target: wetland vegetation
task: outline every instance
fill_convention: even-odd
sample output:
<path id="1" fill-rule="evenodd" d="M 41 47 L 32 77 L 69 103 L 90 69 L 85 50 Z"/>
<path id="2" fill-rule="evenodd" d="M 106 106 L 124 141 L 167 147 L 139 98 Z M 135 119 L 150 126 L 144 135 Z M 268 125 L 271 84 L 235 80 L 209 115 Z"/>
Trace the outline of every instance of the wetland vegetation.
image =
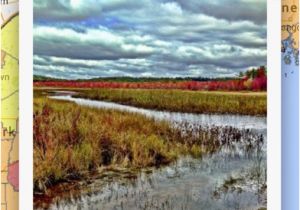
<path id="1" fill-rule="evenodd" d="M 87 89 L 85 90 L 80 90 L 78 95 L 74 97 L 86 98 L 94 100 L 100 100 L 112 102 L 149 109 L 162 110 L 177 112 L 196 113 L 236 114 L 249 115 L 266 115 L 267 110 L 266 101 L 266 92 L 240 92 L 194 91 L 172 90 L 155 90 L 133 89 Z"/>
<path id="2" fill-rule="evenodd" d="M 259 128 L 253 129 L 242 124 L 242 127 L 227 125 L 214 125 L 213 123 L 203 124 L 197 118 L 189 122 L 190 118 L 197 117 L 202 111 L 188 110 L 183 107 L 197 107 L 197 101 L 205 101 L 213 107 L 209 112 L 214 113 L 215 106 L 223 107 L 223 112 L 220 107 L 215 113 L 230 113 L 231 108 L 225 103 L 240 104 L 239 100 L 250 98 L 248 109 L 255 104 L 262 107 L 253 109 L 252 115 L 264 115 L 262 110 L 266 99 L 265 93 L 239 93 L 199 92 L 172 90 L 147 90 L 99 89 L 95 90 L 85 89 L 72 89 L 73 93 L 66 91 L 60 92 L 45 90 L 35 90 L 34 109 L 34 187 L 36 207 L 60 209 L 52 206 L 54 199 L 59 199 L 58 206 L 75 196 L 82 199 L 91 199 L 86 195 L 101 197 L 106 185 L 113 196 L 117 193 L 114 203 L 110 200 L 96 201 L 110 205 L 119 205 L 119 191 L 112 187 L 120 182 L 127 186 L 129 181 L 138 182 L 140 176 L 152 176 L 156 177 L 160 170 L 170 167 L 180 171 L 182 166 L 177 169 L 178 161 L 190 165 L 185 169 L 192 172 L 194 181 L 204 179 L 206 171 L 212 169 L 213 165 L 217 163 L 223 165 L 217 167 L 218 174 L 212 176 L 224 181 L 218 184 L 209 182 L 210 197 L 206 199 L 221 206 L 222 200 L 226 194 L 236 193 L 244 199 L 255 180 L 259 180 L 255 186 L 256 191 L 251 194 L 251 203 L 263 204 L 264 200 L 255 201 L 254 197 L 258 192 L 260 197 L 264 197 L 266 186 L 265 176 L 252 175 L 255 171 L 260 174 L 264 174 L 265 167 L 262 163 L 256 170 L 257 160 L 253 156 L 265 143 L 265 131 L 261 132 Z M 153 118 L 140 112 L 136 113 L 122 109 L 116 109 L 113 105 L 109 108 L 103 108 L 94 106 L 89 102 L 100 103 L 104 101 L 113 102 L 156 110 L 164 110 L 164 112 L 154 111 L 149 113 Z M 154 197 L 143 192 L 141 207 L 135 209 L 152 209 L 156 206 L 165 207 L 176 204 L 175 197 L 166 198 L 157 203 Z M 155 118 L 153 113 L 164 114 L 168 111 L 195 112 L 184 121 L 179 120 L 172 122 L 172 117 Z M 225 170 L 220 168 L 230 165 L 235 171 L 241 168 L 250 168 L 249 172 L 220 176 Z M 192 202 L 190 193 L 180 191 L 185 199 L 190 200 L 183 205 L 202 206 L 204 201 Z M 48 96 L 61 94 L 71 95 L 72 100 L 68 101 Z M 196 174 L 192 169 L 192 163 L 196 160 L 196 168 L 208 161 L 206 168 L 198 169 Z M 94 204 L 84 209 L 96 208 L 98 204 Z M 134 184 L 139 194 L 141 189 Z M 88 190 L 79 186 L 84 185 L 88 186 Z M 65 205 L 72 206 L 75 200 Z M 252 117 L 254 121 L 263 117 Z M 265 157 L 259 159 L 264 164 Z M 169 182 L 169 177 L 161 185 Z M 189 183 L 190 179 L 184 178 L 185 182 Z M 77 103 L 78 100 L 89 104 Z M 169 172 L 164 172 L 162 176 L 166 176 Z M 169 190 L 162 187 L 161 191 Z M 232 114 L 242 114 L 236 111 Z M 176 176 L 179 182 L 182 178 Z M 235 160 L 238 155 L 240 160 Z M 264 149 L 260 153 L 265 154 Z M 109 177 L 109 181 L 104 177 Z M 132 192 L 128 192 L 130 197 Z M 158 104 L 155 108 L 154 103 Z"/>

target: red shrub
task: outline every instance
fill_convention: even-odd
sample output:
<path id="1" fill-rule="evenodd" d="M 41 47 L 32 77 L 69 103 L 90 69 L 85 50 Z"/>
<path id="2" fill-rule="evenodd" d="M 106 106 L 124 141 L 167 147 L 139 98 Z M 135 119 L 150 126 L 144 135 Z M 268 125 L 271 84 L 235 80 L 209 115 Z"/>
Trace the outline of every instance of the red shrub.
<path id="1" fill-rule="evenodd" d="M 215 81 L 207 81 L 203 82 L 195 81 L 173 82 L 89 82 L 67 81 L 54 81 L 38 82 L 34 82 L 34 86 L 39 87 L 53 87 L 76 88 L 120 88 L 139 89 L 137 88 L 146 89 L 172 89 L 195 90 L 204 90 L 213 91 L 217 90 L 226 91 L 233 91 L 250 90 L 259 91 L 266 90 L 267 86 L 267 78 L 265 75 L 264 71 L 259 71 L 257 77 L 253 79 L 252 83 L 250 85 L 247 77 L 240 79 L 233 80 Z"/>

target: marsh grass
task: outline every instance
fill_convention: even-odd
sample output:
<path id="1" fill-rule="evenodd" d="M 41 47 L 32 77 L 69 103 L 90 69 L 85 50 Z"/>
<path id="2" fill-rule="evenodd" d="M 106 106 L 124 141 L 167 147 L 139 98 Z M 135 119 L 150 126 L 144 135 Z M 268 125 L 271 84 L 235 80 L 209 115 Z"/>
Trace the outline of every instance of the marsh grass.
<path id="1" fill-rule="evenodd" d="M 162 110 L 178 112 L 197 113 L 239 114 L 246 115 L 266 115 L 267 110 L 266 106 L 267 104 L 266 93 L 253 93 L 231 92 L 216 92 L 196 91 L 174 90 L 154 90 L 132 89 L 77 89 L 80 94 L 73 97 L 87 98 L 94 100 L 101 100 L 150 109 Z"/>
<path id="2" fill-rule="evenodd" d="M 173 126 L 169 123 L 164 121 L 158 121 L 139 114 L 103 109 L 99 109 L 88 107 L 83 107 L 74 103 L 54 100 L 42 96 L 34 98 L 34 189 L 35 193 L 45 193 L 48 188 L 59 183 L 82 179 L 92 173 L 99 171 L 99 168 L 106 169 L 121 168 L 125 168 L 134 170 L 149 167 L 158 167 L 169 163 L 175 160 L 182 155 L 189 155 L 200 158 L 202 154 L 212 153 L 217 151 L 224 147 L 234 147 L 235 143 L 244 141 L 246 146 L 245 150 L 251 150 L 255 145 L 255 141 L 260 140 L 259 136 L 253 134 L 249 131 L 243 131 L 230 127 L 190 127 L 184 124 L 177 126 Z"/>
<path id="3" fill-rule="evenodd" d="M 70 179 L 78 179 L 86 173 L 94 170 L 101 166 L 118 166 L 139 168 L 149 166 L 157 166 L 166 164 L 173 160 L 180 154 L 188 152 L 188 144 L 184 144 L 184 139 L 179 132 L 173 129 L 165 122 L 158 122 L 139 115 L 106 110 L 101 110 L 85 107 L 81 107 L 72 103 L 53 101 L 44 98 L 34 99 L 34 176 L 35 190 L 42 191 L 48 187 L 62 181 Z M 197 155 L 201 155 L 200 148 L 194 150 Z"/>

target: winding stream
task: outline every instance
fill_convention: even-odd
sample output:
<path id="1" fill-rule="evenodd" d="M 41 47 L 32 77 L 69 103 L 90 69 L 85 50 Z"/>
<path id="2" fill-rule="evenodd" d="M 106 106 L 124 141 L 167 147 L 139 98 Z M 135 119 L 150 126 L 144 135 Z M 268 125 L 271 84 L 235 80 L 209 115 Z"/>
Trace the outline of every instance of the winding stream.
<path id="1" fill-rule="evenodd" d="M 50 96 L 51 99 L 71 101 L 82 106 L 87 106 L 104 109 L 112 109 L 129 112 L 142 114 L 157 120 L 166 120 L 179 127 L 182 123 L 187 124 L 191 127 L 203 126 L 214 127 L 212 126 L 226 127 L 230 126 L 240 130 L 248 135 L 249 132 L 256 135 L 260 135 L 263 140 L 262 144 L 250 151 L 241 150 L 236 147 L 227 147 L 215 153 L 196 159 L 189 157 L 183 157 L 171 165 L 157 169 L 151 169 L 150 174 L 147 170 L 139 172 L 136 177 L 116 176 L 109 173 L 98 179 L 95 179 L 87 186 L 92 193 L 83 193 L 80 197 L 70 195 L 69 199 L 58 199 L 50 205 L 49 209 L 83 210 L 120 209 L 132 210 L 145 209 L 165 209 L 180 210 L 184 209 L 207 210 L 230 210 L 234 209 L 257 210 L 262 207 L 266 207 L 266 138 L 267 134 L 266 117 L 231 115 L 219 115 L 197 114 L 176 113 L 143 109 L 109 102 L 97 101 L 79 98 L 73 98 L 71 93 Z M 238 143 L 244 145 L 247 141 Z M 250 134 L 248 138 L 254 138 Z"/>
<path id="2" fill-rule="evenodd" d="M 148 117 L 154 118 L 158 120 L 166 120 L 172 123 L 176 124 L 187 123 L 195 126 L 199 125 L 206 126 L 230 126 L 241 129 L 252 129 L 260 131 L 265 133 L 267 127 L 266 124 L 266 118 L 264 117 L 251 116 L 233 115 L 207 114 L 197 114 L 185 113 L 173 112 L 161 111 L 138 108 L 131 106 L 123 105 L 111 102 L 99 101 L 80 98 L 73 98 L 70 92 L 66 92 L 66 95 L 50 96 L 51 99 L 70 101 L 82 106 L 87 106 L 96 108 L 107 109 L 112 109 L 116 110 L 142 114 Z"/>

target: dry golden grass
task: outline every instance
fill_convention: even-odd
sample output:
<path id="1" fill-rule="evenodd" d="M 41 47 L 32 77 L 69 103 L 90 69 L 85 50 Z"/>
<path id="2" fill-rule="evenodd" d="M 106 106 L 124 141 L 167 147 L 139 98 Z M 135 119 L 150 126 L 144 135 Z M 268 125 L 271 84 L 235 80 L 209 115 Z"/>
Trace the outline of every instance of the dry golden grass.
<path id="1" fill-rule="evenodd" d="M 106 110 L 80 106 L 70 102 L 65 102 L 48 99 L 41 91 L 35 91 L 34 108 L 34 188 L 35 192 L 43 192 L 49 187 L 61 182 L 67 181 L 71 179 L 80 179 L 95 171 L 100 167 L 123 167 L 131 169 L 142 168 L 152 166 L 159 166 L 170 163 L 182 155 L 200 156 L 204 153 L 217 151 L 223 144 L 229 144 L 231 141 L 220 142 L 220 136 L 235 136 L 234 140 L 238 141 L 243 138 L 243 132 L 232 128 L 210 128 L 200 127 L 184 133 L 178 128 L 174 128 L 167 122 L 150 119 L 142 115 L 111 110 Z M 149 108 L 176 111 L 207 113 L 265 114 L 266 96 L 222 95 L 216 93 L 164 90 L 79 90 L 84 97 L 116 102 Z M 185 129 L 183 124 L 181 129 Z M 248 136 L 250 132 L 245 132 Z"/>
<path id="2" fill-rule="evenodd" d="M 77 91 L 81 93 L 76 97 L 82 97 L 97 100 L 102 100 L 151 109 L 164 110 L 177 112 L 200 113 L 234 114 L 251 115 L 266 115 L 267 111 L 267 97 L 265 92 L 243 92 L 197 91 L 173 90 L 154 90 L 132 89 L 91 89 L 89 90 L 85 89 L 81 90 L 77 89 Z"/>
<path id="3" fill-rule="evenodd" d="M 166 164 L 175 159 L 181 154 L 189 153 L 193 155 L 201 155 L 201 149 L 200 145 L 190 146 L 178 130 L 171 128 L 169 124 L 165 122 L 157 122 L 140 115 L 106 110 L 102 110 L 85 107 L 81 107 L 75 104 L 67 102 L 54 101 L 44 98 L 39 98 L 34 100 L 34 176 L 35 190 L 44 190 L 48 187 L 58 182 L 79 178 L 99 167 L 112 166 L 138 168 L 150 166 L 157 166 Z"/>

